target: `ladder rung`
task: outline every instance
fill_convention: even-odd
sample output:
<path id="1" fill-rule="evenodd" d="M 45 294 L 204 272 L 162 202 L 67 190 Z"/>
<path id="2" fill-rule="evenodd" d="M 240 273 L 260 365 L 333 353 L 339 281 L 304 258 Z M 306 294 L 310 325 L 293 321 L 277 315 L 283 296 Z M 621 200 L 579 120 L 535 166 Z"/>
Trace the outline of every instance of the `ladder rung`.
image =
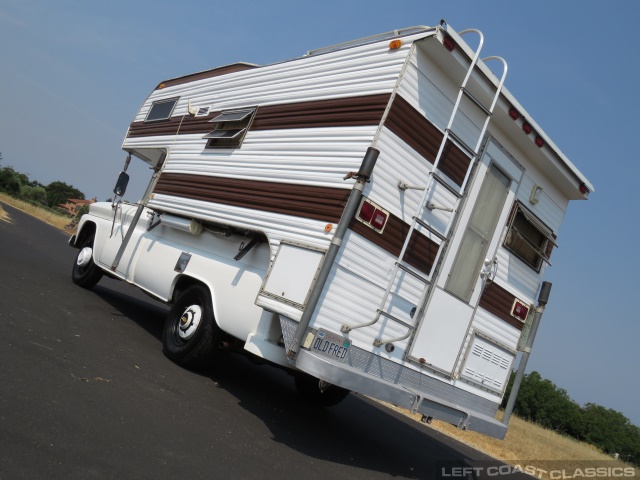
<path id="1" fill-rule="evenodd" d="M 462 197 L 462 193 L 457 190 L 448 184 L 449 183 L 434 172 L 432 172 L 432 176 L 434 180 L 435 180 L 441 185 L 446 188 L 449 192 L 456 196 L 458 199 Z"/>
<path id="2" fill-rule="evenodd" d="M 465 95 L 488 116 L 492 116 L 492 112 L 486 107 L 472 94 L 464 87 L 460 87 Z"/>
<path id="3" fill-rule="evenodd" d="M 426 277 L 417 272 L 407 265 L 406 265 L 401 261 L 396 262 L 396 263 L 399 269 L 400 269 L 411 275 L 422 282 L 428 285 L 429 281 Z"/>
<path id="4" fill-rule="evenodd" d="M 449 132 L 449 136 L 453 138 L 456 142 L 462 146 L 463 148 L 472 158 L 476 156 L 476 153 L 474 149 L 468 145 L 457 135 L 450 129 L 449 128 L 448 134 Z"/>
<path id="5" fill-rule="evenodd" d="M 433 234 L 439 238 L 443 241 L 447 241 L 447 237 L 446 237 L 421 219 L 417 217 L 413 217 L 416 223 L 420 224 L 423 227 L 430 231 L 429 232 Z"/>
<path id="6" fill-rule="evenodd" d="M 407 328 L 413 329 L 414 327 L 413 325 L 409 324 L 402 320 L 397 317 L 394 316 L 379 309 L 378 308 L 377 313 L 380 315 L 390 319 L 402 325 Z"/>

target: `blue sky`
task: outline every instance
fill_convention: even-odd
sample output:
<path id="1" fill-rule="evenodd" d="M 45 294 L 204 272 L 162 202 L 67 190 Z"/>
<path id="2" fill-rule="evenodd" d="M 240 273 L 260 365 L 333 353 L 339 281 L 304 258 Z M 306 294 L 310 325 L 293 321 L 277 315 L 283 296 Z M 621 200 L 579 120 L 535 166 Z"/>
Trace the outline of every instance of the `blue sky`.
<path id="1" fill-rule="evenodd" d="M 442 17 L 455 29 L 478 28 L 485 34 L 485 54 L 502 56 L 510 63 L 506 86 L 540 125 L 597 189 L 587 202 L 572 202 L 559 236 L 559 247 L 547 276 L 554 285 L 527 371 L 536 370 L 565 389 L 577 403 L 592 402 L 620 411 L 640 426 L 640 397 L 639 366 L 640 315 L 636 295 L 640 295 L 638 243 L 640 208 L 634 185 L 640 177 L 635 121 L 639 106 L 637 82 L 640 75 L 640 1 L 540 0 L 530 3 L 510 1 L 335 1 L 183 1 L 1 0 L 0 9 L 0 147 L 2 166 L 10 165 L 45 184 L 58 179 L 70 183 L 92 198 L 107 199 L 126 155 L 119 149 L 128 126 L 143 100 L 161 80 L 240 61 L 264 64 L 296 57 L 311 49 L 412 25 L 436 25 Z M 139 161 L 131 170 L 133 177 L 148 179 L 147 172 Z"/>

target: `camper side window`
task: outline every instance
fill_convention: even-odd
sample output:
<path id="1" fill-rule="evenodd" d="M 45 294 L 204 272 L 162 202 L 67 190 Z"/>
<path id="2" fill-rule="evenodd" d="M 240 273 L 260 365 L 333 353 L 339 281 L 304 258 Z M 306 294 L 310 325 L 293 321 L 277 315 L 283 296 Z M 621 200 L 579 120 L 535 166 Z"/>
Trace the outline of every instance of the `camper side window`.
<path id="1" fill-rule="evenodd" d="M 235 148 L 240 146 L 253 119 L 256 109 L 246 109 L 225 111 L 209 121 L 215 125 L 215 129 L 202 138 L 209 139 L 205 148 Z"/>
<path id="2" fill-rule="evenodd" d="M 145 120 L 145 122 L 151 122 L 170 119 L 174 108 L 178 101 L 178 98 L 173 98 L 171 99 L 160 100 L 153 103 Z"/>
<path id="3" fill-rule="evenodd" d="M 525 263 L 535 270 L 539 272 L 543 261 L 550 264 L 549 258 L 552 249 L 555 244 L 555 236 L 534 214 L 518 203 L 515 207 L 512 213 L 508 231 L 505 239 L 504 246 L 512 252 Z"/>

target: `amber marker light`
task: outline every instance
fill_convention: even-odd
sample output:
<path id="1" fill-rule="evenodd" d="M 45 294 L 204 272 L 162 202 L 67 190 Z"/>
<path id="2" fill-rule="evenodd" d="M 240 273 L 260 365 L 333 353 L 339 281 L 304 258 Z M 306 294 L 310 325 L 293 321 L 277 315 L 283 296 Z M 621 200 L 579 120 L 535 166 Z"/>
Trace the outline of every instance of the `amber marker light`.
<path id="1" fill-rule="evenodd" d="M 330 233 L 333 228 L 333 225 L 329 223 L 325 225 L 324 230 L 325 233 Z"/>
<path id="2" fill-rule="evenodd" d="M 164 88 L 165 87 L 165 83 L 160 83 L 162 84 L 159 84 L 157 88 L 160 89 Z"/>
<path id="3" fill-rule="evenodd" d="M 403 41 L 397 39 L 392 41 L 389 44 L 389 49 L 393 50 L 398 49 L 403 45 Z"/>

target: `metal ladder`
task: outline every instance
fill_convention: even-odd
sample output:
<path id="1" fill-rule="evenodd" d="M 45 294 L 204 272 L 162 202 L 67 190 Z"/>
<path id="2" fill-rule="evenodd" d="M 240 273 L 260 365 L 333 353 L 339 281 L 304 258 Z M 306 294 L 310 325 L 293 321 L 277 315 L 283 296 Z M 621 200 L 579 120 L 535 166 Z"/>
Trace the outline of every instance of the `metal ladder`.
<path id="1" fill-rule="evenodd" d="M 423 190 L 417 210 L 413 216 L 400 253 L 394 264 L 389 282 L 373 320 L 368 322 L 356 325 L 342 325 L 341 330 L 345 334 L 352 330 L 374 325 L 383 317 L 387 318 L 407 328 L 407 334 L 396 338 L 384 339 L 376 338 L 373 343 L 377 347 L 406 339 L 412 334 L 415 326 L 385 311 L 385 307 L 399 271 L 407 273 L 426 285 L 430 283 L 429 279 L 409 265 L 404 259 L 412 235 L 418 225 L 424 228 L 441 240 L 439 251 L 433 265 L 437 264 L 443 248 L 450 238 L 453 219 L 449 223 L 443 235 L 421 219 L 425 208 L 431 209 L 438 208 L 429 202 L 429 194 L 436 183 L 442 186 L 454 195 L 456 199 L 453 211 L 456 212 L 463 198 L 468 180 L 481 146 L 496 104 L 501 92 L 507 72 L 507 65 L 504 59 L 496 56 L 486 57 L 481 61 L 498 60 L 503 63 L 503 72 L 492 101 L 490 107 L 485 106 L 466 89 L 467 85 L 477 64 L 484 40 L 483 34 L 479 30 L 473 29 L 461 31 L 458 35 L 473 32 L 479 34 L 480 40 L 460 88 L 431 171 L 426 186 L 422 187 L 409 185 L 403 182 L 398 182 L 398 187 L 403 190 L 410 189 Z M 481 129 L 475 148 L 471 147 L 452 131 L 452 127 L 457 114 L 460 110 L 460 104 L 465 96 L 485 114 L 485 120 Z M 459 189 L 454 188 L 441 176 L 437 172 L 446 144 L 450 139 L 454 140 L 471 158 L 463 181 Z M 416 308 L 416 319 L 420 316 L 426 297 L 424 290 L 419 308 Z"/>

